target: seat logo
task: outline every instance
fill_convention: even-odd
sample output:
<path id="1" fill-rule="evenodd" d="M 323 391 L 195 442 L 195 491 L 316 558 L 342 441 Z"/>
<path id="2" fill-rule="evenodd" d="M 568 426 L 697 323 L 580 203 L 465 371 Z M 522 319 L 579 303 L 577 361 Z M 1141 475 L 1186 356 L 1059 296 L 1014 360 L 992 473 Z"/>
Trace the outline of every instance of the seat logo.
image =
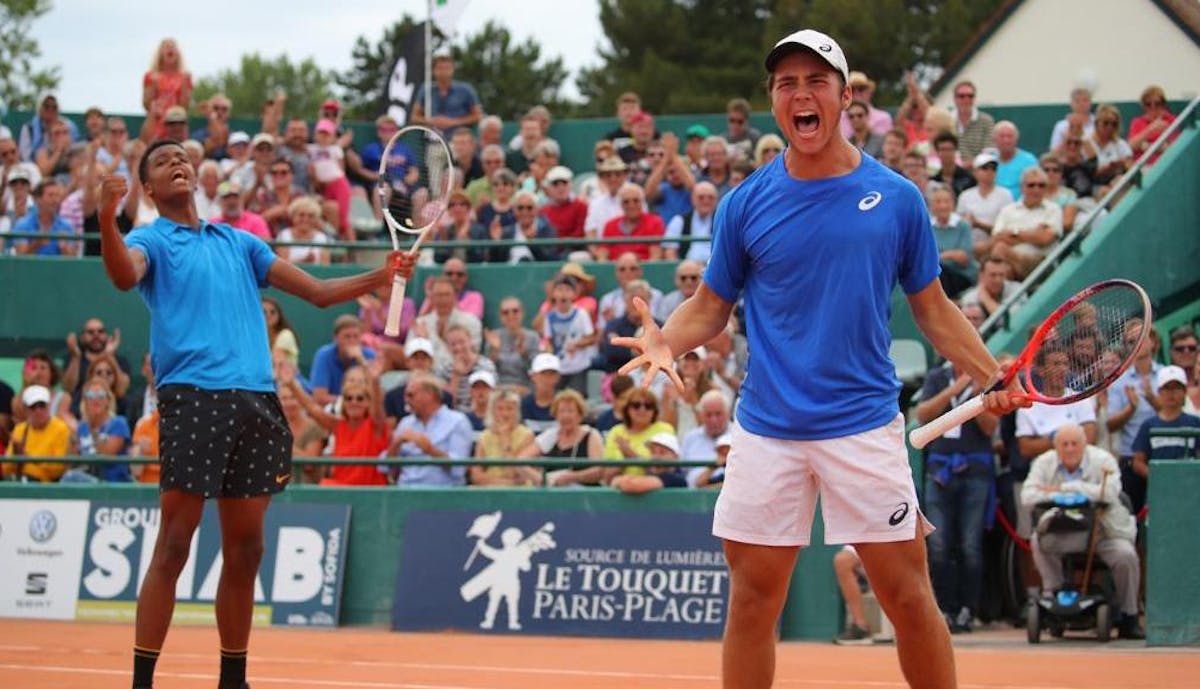
<path id="1" fill-rule="evenodd" d="M 865 212 L 870 210 L 880 203 L 883 197 L 881 193 L 877 191 L 871 191 L 858 202 L 858 209 Z"/>

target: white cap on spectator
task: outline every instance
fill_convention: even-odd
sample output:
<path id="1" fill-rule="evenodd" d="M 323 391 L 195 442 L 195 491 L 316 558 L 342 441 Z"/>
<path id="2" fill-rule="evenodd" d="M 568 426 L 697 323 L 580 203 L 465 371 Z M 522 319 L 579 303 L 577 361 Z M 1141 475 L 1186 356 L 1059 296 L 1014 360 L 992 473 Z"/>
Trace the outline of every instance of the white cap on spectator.
<path id="1" fill-rule="evenodd" d="M 714 448 L 718 449 L 722 447 L 731 447 L 732 441 L 731 434 L 727 432 L 718 437 L 714 444 Z"/>
<path id="2" fill-rule="evenodd" d="M 240 195 L 241 191 L 239 186 L 236 182 L 227 181 L 219 183 L 217 190 L 218 198 L 232 195 L 235 196 Z"/>
<path id="3" fill-rule="evenodd" d="M 702 360 L 706 359 L 707 355 L 707 349 L 702 345 L 700 345 L 695 348 L 687 352 L 683 356 L 685 357 L 690 355 L 694 355 Z"/>
<path id="4" fill-rule="evenodd" d="M 562 181 L 571 182 L 573 179 L 573 174 L 570 169 L 562 165 L 558 165 L 551 168 L 546 175 L 544 183 L 547 186 L 557 181 Z"/>
<path id="5" fill-rule="evenodd" d="M 257 147 L 262 143 L 266 143 L 274 147 L 275 143 L 273 136 L 264 132 L 260 132 L 253 137 L 252 142 L 252 147 Z"/>
<path id="6" fill-rule="evenodd" d="M 241 144 L 247 144 L 250 142 L 250 138 L 249 134 L 243 131 L 233 132 L 229 137 L 228 144 L 230 146 Z"/>
<path id="7" fill-rule="evenodd" d="M 976 155 L 973 161 L 973 167 L 978 168 L 990 163 L 991 164 L 998 164 L 998 160 L 995 154 L 986 150 Z"/>
<path id="8" fill-rule="evenodd" d="M 1173 382 L 1178 383 L 1186 388 L 1187 384 L 1187 375 L 1183 368 L 1175 365 L 1169 365 L 1163 367 L 1156 373 L 1154 381 L 1155 392 L 1160 390 L 1168 384 Z"/>
<path id="9" fill-rule="evenodd" d="M 407 341 L 405 348 L 405 357 L 412 357 L 415 353 L 422 352 L 432 358 L 434 355 L 434 348 L 432 342 L 428 339 L 420 337 L 415 337 Z"/>
<path id="10" fill-rule="evenodd" d="M 534 374 L 546 371 L 561 372 L 561 363 L 559 358 L 555 354 L 543 352 L 536 355 L 532 361 L 529 373 Z"/>
<path id="11" fill-rule="evenodd" d="M 826 34 L 810 29 L 805 29 L 796 32 L 778 41 L 765 59 L 765 67 L 768 72 L 773 72 L 777 63 L 783 57 L 799 48 L 806 48 L 812 51 L 840 73 L 845 83 L 849 83 L 849 72 L 845 55 L 837 42 Z"/>
<path id="12" fill-rule="evenodd" d="M 181 106 L 171 106 L 166 112 L 163 119 L 164 123 L 186 123 L 188 120 L 187 110 Z"/>
<path id="13" fill-rule="evenodd" d="M 482 383 L 493 389 L 496 387 L 496 379 L 494 374 L 489 371 L 483 370 L 479 370 L 470 374 L 468 378 L 468 384 L 472 387 L 477 383 Z"/>
<path id="14" fill-rule="evenodd" d="M 680 450 L 678 441 L 674 434 L 666 432 L 660 432 L 645 442 L 647 446 L 654 445 L 658 445 L 671 451 L 678 459 Z"/>
<path id="15" fill-rule="evenodd" d="M 40 385 L 31 385 L 22 392 L 21 399 L 23 404 L 28 408 L 36 404 L 41 403 L 49 404 L 51 398 L 51 394 L 48 388 Z"/>
<path id="16" fill-rule="evenodd" d="M 7 182 L 10 184 L 15 181 L 22 180 L 26 182 L 32 182 L 28 172 L 20 165 L 15 165 L 8 174 Z"/>

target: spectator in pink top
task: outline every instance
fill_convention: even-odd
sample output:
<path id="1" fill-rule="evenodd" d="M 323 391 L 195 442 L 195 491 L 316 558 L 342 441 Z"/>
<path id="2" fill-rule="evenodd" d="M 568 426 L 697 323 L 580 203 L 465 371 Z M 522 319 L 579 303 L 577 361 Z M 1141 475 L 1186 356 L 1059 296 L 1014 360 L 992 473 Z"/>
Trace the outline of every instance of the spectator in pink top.
<path id="1" fill-rule="evenodd" d="M 1144 112 L 1132 119 L 1128 133 L 1128 142 L 1135 155 L 1139 156 L 1148 148 L 1153 145 L 1174 120 L 1175 116 L 1168 110 L 1165 92 L 1161 86 L 1151 85 L 1142 92 L 1140 102 Z M 1155 163 L 1161 154 L 1161 149 L 1147 164 Z"/>
<path id="2" fill-rule="evenodd" d="M 451 282 L 457 295 L 457 308 L 470 314 L 482 321 L 485 307 L 484 297 L 479 291 L 467 289 L 468 273 L 466 264 L 461 258 L 453 257 L 444 261 L 442 276 Z M 433 309 L 431 301 L 428 297 L 429 291 L 427 288 L 425 299 L 418 315 L 426 315 Z"/>
<path id="3" fill-rule="evenodd" d="M 154 137 L 159 138 L 166 135 L 164 124 L 162 120 L 169 108 L 177 106 L 187 109 L 190 105 L 193 87 L 191 74 L 185 68 L 183 58 L 174 39 L 166 38 L 160 42 L 150 68 L 143 76 L 143 105 L 148 115 L 154 122 Z"/>
<path id="4" fill-rule="evenodd" d="M 270 241 L 272 237 L 269 226 L 263 217 L 243 208 L 240 189 L 236 184 L 229 182 L 222 182 L 218 188 L 218 192 L 221 214 L 211 221 L 215 223 L 223 223 L 252 234 L 266 241 Z"/>
<path id="5" fill-rule="evenodd" d="M 602 238 L 641 237 L 662 237 L 665 233 L 665 227 L 661 217 L 647 211 L 644 191 L 639 185 L 627 183 L 620 188 L 618 194 L 622 215 L 607 221 L 602 234 Z M 631 243 L 629 244 L 604 244 L 597 247 L 602 259 L 628 252 L 635 254 L 640 260 L 660 260 L 662 256 L 662 246 L 656 243 Z"/>
<path id="6" fill-rule="evenodd" d="M 871 132 L 882 136 L 893 128 L 893 121 L 890 114 L 873 106 L 872 97 L 876 87 L 875 82 L 868 78 L 866 74 L 860 71 L 851 71 L 849 77 L 848 84 L 852 91 L 852 97 L 867 104 L 869 108 L 868 117 L 868 127 Z M 848 139 L 853 135 L 853 128 L 845 111 L 842 111 L 841 126 L 844 136 Z"/>

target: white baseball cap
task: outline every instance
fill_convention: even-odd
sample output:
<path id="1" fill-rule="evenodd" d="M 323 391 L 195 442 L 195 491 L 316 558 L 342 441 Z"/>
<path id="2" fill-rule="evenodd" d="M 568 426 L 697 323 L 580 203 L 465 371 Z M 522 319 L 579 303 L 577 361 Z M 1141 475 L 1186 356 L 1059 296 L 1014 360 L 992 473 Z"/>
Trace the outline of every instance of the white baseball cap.
<path id="1" fill-rule="evenodd" d="M 662 432 L 655 435 L 646 442 L 647 446 L 652 445 L 659 445 L 671 451 L 677 458 L 680 453 L 680 449 L 677 438 L 673 433 Z"/>
<path id="2" fill-rule="evenodd" d="M 405 356 L 410 357 L 419 352 L 423 352 L 432 358 L 434 355 L 434 350 L 432 342 L 429 339 L 420 337 L 415 337 L 407 341 L 405 348 Z"/>
<path id="3" fill-rule="evenodd" d="M 994 153 L 988 150 L 984 150 L 984 151 L 976 155 L 973 161 L 973 167 L 978 168 L 988 164 L 998 164 L 998 159 Z"/>
<path id="4" fill-rule="evenodd" d="M 48 388 L 40 385 L 31 385 L 22 392 L 21 399 L 23 404 L 28 408 L 36 404 L 41 403 L 49 404 L 51 400 L 51 394 Z"/>
<path id="5" fill-rule="evenodd" d="M 768 72 L 773 72 L 778 61 L 786 55 L 804 47 L 811 50 L 841 74 L 845 83 L 849 83 L 849 72 L 845 55 L 836 41 L 827 35 L 818 31 L 810 29 L 804 29 L 791 34 L 778 41 L 765 59 L 765 67 Z"/>
<path id="6" fill-rule="evenodd" d="M 250 144 L 251 139 L 248 133 L 244 131 L 236 131 L 229 135 L 228 144 L 230 146 L 241 144 Z"/>
<path id="7" fill-rule="evenodd" d="M 571 182 L 573 179 L 573 173 L 569 168 L 559 165 L 551 168 L 545 176 L 544 183 L 547 186 L 556 181 L 564 181 Z"/>
<path id="8" fill-rule="evenodd" d="M 732 438 L 731 434 L 727 432 L 723 434 L 717 438 L 714 444 L 715 448 L 727 447 L 731 447 L 732 442 Z"/>
<path id="9" fill-rule="evenodd" d="M 559 358 L 555 354 L 543 352 L 536 355 L 532 361 L 529 373 L 534 374 L 546 371 L 561 372 L 561 363 Z"/>
<path id="10" fill-rule="evenodd" d="M 496 387 L 496 378 L 494 374 L 489 371 L 483 370 L 479 370 L 470 374 L 468 378 L 468 383 L 469 387 L 473 387 L 477 383 L 482 383 L 493 389 Z"/>
<path id="11" fill-rule="evenodd" d="M 1156 391 L 1160 390 L 1169 383 L 1174 382 L 1178 383 L 1186 388 L 1187 384 L 1187 375 L 1183 368 L 1175 365 L 1169 365 L 1163 367 L 1155 374 L 1154 385 Z"/>
<path id="12" fill-rule="evenodd" d="M 690 355 L 694 355 L 702 360 L 706 359 L 707 355 L 707 350 L 703 345 L 699 345 L 694 349 L 684 353 L 681 358 Z"/>

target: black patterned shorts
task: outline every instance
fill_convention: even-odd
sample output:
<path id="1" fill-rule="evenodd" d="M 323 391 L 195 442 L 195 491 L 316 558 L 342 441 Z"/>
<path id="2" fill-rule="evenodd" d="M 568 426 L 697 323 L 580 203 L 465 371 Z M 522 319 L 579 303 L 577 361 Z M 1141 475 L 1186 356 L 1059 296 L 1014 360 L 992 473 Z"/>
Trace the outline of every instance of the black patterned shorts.
<path id="1" fill-rule="evenodd" d="M 160 490 L 178 490 L 207 497 L 246 498 L 281 492 L 291 478 L 292 435 L 276 394 L 241 390 L 207 390 L 187 385 L 166 385 L 158 390 L 161 477 Z"/>

